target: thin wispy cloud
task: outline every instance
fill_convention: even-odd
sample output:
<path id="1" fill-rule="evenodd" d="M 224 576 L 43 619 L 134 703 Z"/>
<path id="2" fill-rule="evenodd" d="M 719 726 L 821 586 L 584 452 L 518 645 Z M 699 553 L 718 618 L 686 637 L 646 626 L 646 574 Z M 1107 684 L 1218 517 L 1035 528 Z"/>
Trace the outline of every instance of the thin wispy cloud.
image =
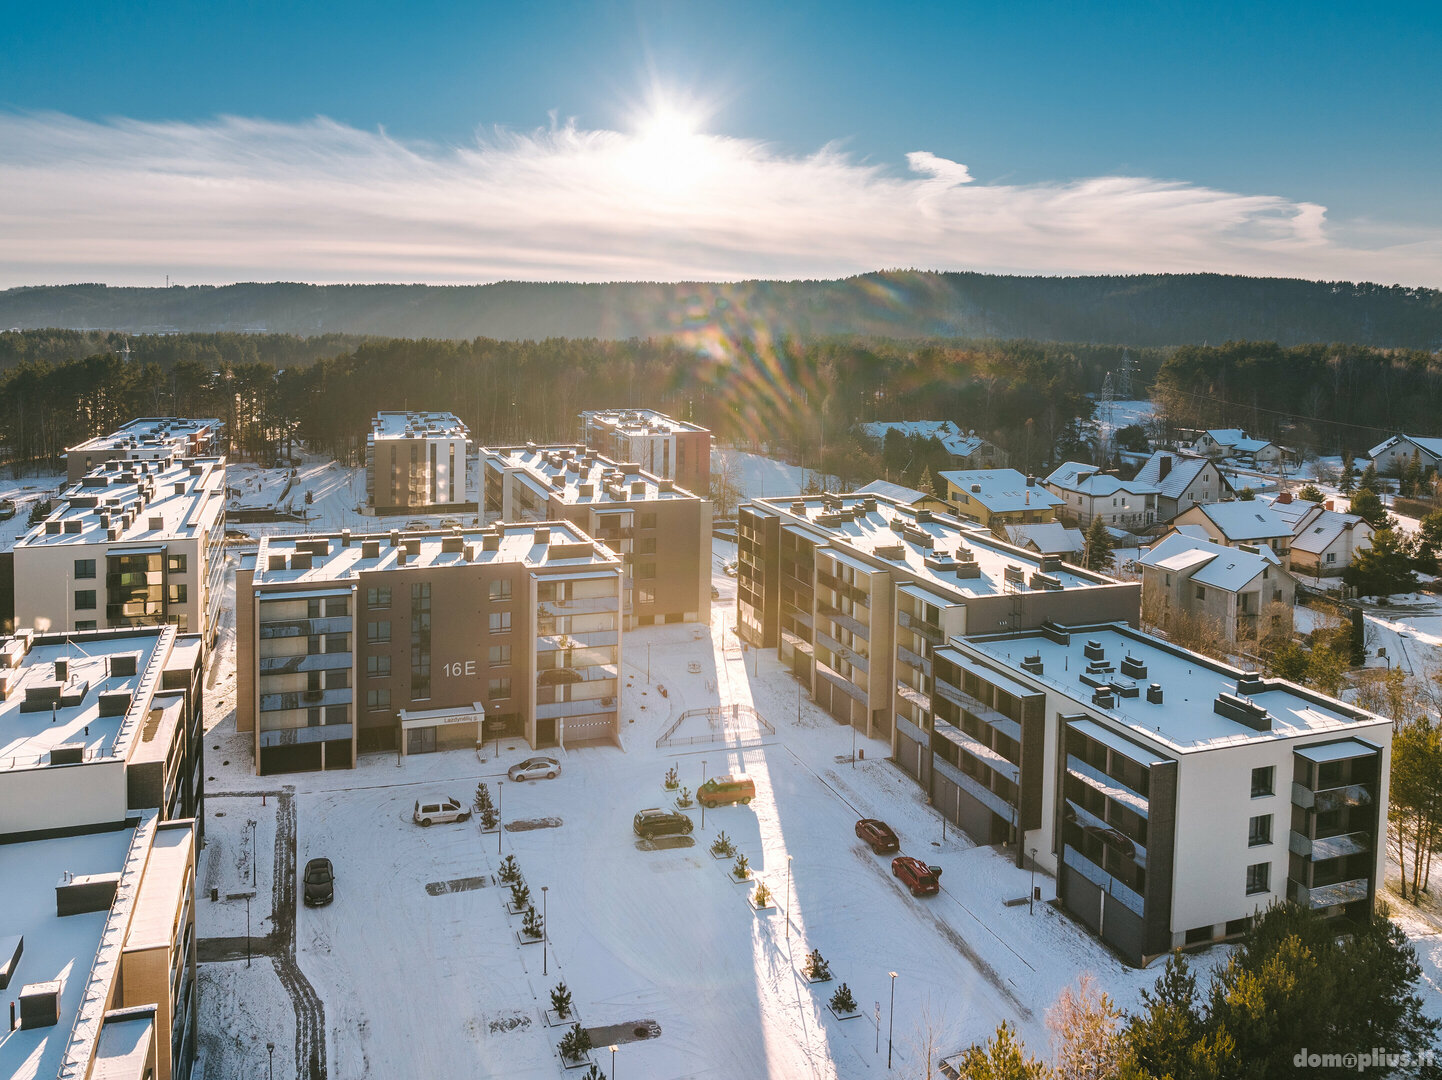
<path id="1" fill-rule="evenodd" d="M 1210 271 L 1442 285 L 1442 233 L 1399 235 L 1329 222 L 1323 207 L 1274 195 L 1229 192 L 1182 181 L 1117 175 L 1024 185 L 978 182 L 965 164 L 919 149 L 897 163 L 868 162 L 834 145 L 796 156 L 759 141 L 670 130 L 634 134 L 557 124 L 531 132 L 494 131 L 463 147 L 418 144 L 320 119 L 296 124 L 225 118 L 208 123 L 90 122 L 55 114 L 0 115 L 0 286 L 98 279 L 115 284 L 156 284 L 165 273 L 184 283 L 248 280 L 481 282 L 502 279 L 586 281 L 830 277 L 892 266 L 1052 274 Z"/>

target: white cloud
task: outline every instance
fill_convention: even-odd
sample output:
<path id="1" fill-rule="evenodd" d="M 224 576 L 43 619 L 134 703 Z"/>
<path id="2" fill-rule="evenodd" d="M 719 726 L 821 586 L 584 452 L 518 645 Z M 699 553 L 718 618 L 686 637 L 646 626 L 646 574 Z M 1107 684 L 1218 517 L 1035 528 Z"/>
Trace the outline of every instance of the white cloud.
<path id="1" fill-rule="evenodd" d="M 88 122 L 53 114 L 0 115 L 0 286 L 85 280 L 154 284 L 166 273 L 184 283 L 249 280 L 482 282 L 499 279 L 598 280 L 828 277 L 895 266 L 1029 273 L 1212 271 L 1442 285 L 1442 233 L 1390 235 L 1354 221 L 1338 232 L 1319 205 L 1159 179 L 1117 176 L 1027 185 L 977 183 L 964 165 L 922 150 L 907 154 L 907 172 L 860 161 L 832 145 L 798 157 L 753 140 L 675 132 L 661 136 L 585 130 L 569 124 L 523 133 L 501 130 L 457 148 L 415 144 L 321 119 L 295 125 L 224 117 L 211 123 Z"/>

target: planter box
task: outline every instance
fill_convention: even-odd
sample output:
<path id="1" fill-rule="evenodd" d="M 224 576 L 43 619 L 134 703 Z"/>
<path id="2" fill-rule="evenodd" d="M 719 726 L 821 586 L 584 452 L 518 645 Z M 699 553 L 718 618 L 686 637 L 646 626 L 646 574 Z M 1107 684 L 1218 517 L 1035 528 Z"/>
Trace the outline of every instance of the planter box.
<path id="1" fill-rule="evenodd" d="M 673 799 L 674 807 L 683 812 L 692 812 L 696 811 L 700 808 L 694 799 L 687 805 L 683 805 L 679 799 Z"/>
<path id="2" fill-rule="evenodd" d="M 738 885 L 748 885 L 753 884 L 755 880 L 755 876 L 753 872 L 749 872 L 745 878 L 737 878 L 732 871 L 728 869 L 725 873 L 727 880 Z"/>
<path id="3" fill-rule="evenodd" d="M 848 1013 L 839 1013 L 831 1007 L 828 1002 L 827 1009 L 837 1020 L 842 1021 L 858 1018 L 864 1014 L 860 1010 Z"/>
<path id="4" fill-rule="evenodd" d="M 808 983 L 812 985 L 834 981 L 834 976 L 829 974 L 819 978 L 808 975 L 804 970 L 798 971 Z"/>
<path id="5" fill-rule="evenodd" d="M 546 1026 L 556 1028 L 568 1028 L 573 1024 L 581 1021 L 578 1010 L 573 1007 L 569 1011 L 569 1016 L 564 1019 L 559 1018 L 553 1008 L 544 1009 L 543 1015 Z"/>
<path id="6" fill-rule="evenodd" d="M 725 861 L 733 864 L 737 853 L 733 852 L 728 854 L 718 854 L 714 852 L 709 852 L 714 860 L 721 861 Z"/>
<path id="7" fill-rule="evenodd" d="M 754 895 L 748 897 L 748 901 L 756 912 L 761 913 L 767 913 L 777 911 L 777 906 L 774 902 L 774 898 L 764 905 L 757 904 Z"/>
<path id="8" fill-rule="evenodd" d="M 561 1056 L 561 1061 L 565 1069 L 570 1070 L 584 1068 L 592 1064 L 592 1059 L 589 1053 L 578 1059 L 572 1059 Z"/>
<path id="9" fill-rule="evenodd" d="M 506 904 L 506 909 L 509 915 L 522 915 L 526 912 L 533 909 L 534 904 L 528 903 L 525 905 L 518 907 L 509 901 Z"/>
<path id="10" fill-rule="evenodd" d="M 513 932 L 515 937 L 519 945 L 538 945 L 544 942 L 544 936 L 540 937 L 530 937 L 524 934 L 519 929 Z"/>

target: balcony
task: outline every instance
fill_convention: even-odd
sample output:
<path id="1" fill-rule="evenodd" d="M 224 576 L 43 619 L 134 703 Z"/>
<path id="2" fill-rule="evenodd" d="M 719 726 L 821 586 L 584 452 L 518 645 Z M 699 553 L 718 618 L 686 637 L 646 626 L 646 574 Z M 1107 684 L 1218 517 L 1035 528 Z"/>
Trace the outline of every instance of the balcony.
<path id="1" fill-rule="evenodd" d="M 914 652 L 905 646 L 898 644 L 896 648 L 897 659 L 917 670 L 930 674 L 929 662 L 921 655 Z"/>
<path id="2" fill-rule="evenodd" d="M 348 652 L 333 653 L 303 654 L 261 658 L 259 662 L 259 674 L 265 676 L 324 670 L 347 669 L 352 666 L 352 654 Z"/>
<path id="3" fill-rule="evenodd" d="M 942 645 L 946 641 L 946 636 L 940 627 L 925 621 L 900 609 L 897 615 L 898 624 L 919 635 L 934 646 Z"/>
<path id="4" fill-rule="evenodd" d="M 853 650 L 843 645 L 822 631 L 816 629 L 815 633 L 816 643 L 824 647 L 850 664 L 859 671 L 865 674 L 869 674 L 869 664 L 867 658 L 861 656 Z"/>
<path id="5" fill-rule="evenodd" d="M 259 622 L 259 639 L 299 637 L 336 633 L 350 633 L 353 627 L 352 619 L 348 616 L 338 617 L 287 619 Z"/>
<path id="6" fill-rule="evenodd" d="M 912 706 L 924 712 L 929 712 L 931 708 L 931 700 L 928 695 L 903 683 L 898 683 L 896 689 L 897 696 Z"/>
<path id="7" fill-rule="evenodd" d="M 1312 840 L 1296 832 L 1290 832 L 1289 849 L 1293 853 L 1313 861 L 1322 861 L 1367 852 L 1372 849 L 1372 837 L 1368 831 L 1355 831 Z"/>
<path id="8" fill-rule="evenodd" d="M 536 649 L 537 653 L 585 647 L 595 647 L 616 646 L 618 642 L 618 633 L 614 630 L 597 630 L 599 631 L 540 635 L 536 639 Z"/>
<path id="9" fill-rule="evenodd" d="M 566 701 L 542 704 L 537 704 L 535 711 L 536 719 L 547 719 L 599 714 L 600 713 L 616 713 L 615 697 L 611 698 L 602 698 Z"/>
<path id="10" fill-rule="evenodd" d="M 587 666 L 547 668 L 539 671 L 536 680 L 537 687 L 550 687 L 617 678 L 617 665 L 612 662 Z"/>
<path id="11" fill-rule="evenodd" d="M 260 695 L 260 712 L 292 711 L 301 709 L 320 708 L 335 705 L 349 705 L 352 700 L 352 689 L 348 687 L 322 690 L 295 691 Z"/>
<path id="12" fill-rule="evenodd" d="M 936 696 L 952 703 L 981 722 L 1000 731 L 1018 742 L 1021 738 L 1021 724 L 964 692 L 937 678 L 934 684 Z"/>
<path id="13" fill-rule="evenodd" d="M 1316 910 L 1368 899 L 1370 886 L 1370 878 L 1360 878 L 1328 885 L 1316 886 L 1310 889 L 1290 877 L 1287 882 L 1287 898 L 1291 901 L 1311 910 Z"/>
<path id="14" fill-rule="evenodd" d="M 1323 813 L 1346 808 L 1369 806 L 1374 802 L 1370 784 L 1354 784 L 1314 791 L 1293 781 L 1292 790 L 1292 801 L 1294 805 L 1319 813 Z"/>
<path id="15" fill-rule="evenodd" d="M 618 610 L 619 602 L 616 596 L 604 596 L 564 600 L 538 600 L 537 610 L 540 617 L 561 617 L 570 615 L 614 612 Z"/>

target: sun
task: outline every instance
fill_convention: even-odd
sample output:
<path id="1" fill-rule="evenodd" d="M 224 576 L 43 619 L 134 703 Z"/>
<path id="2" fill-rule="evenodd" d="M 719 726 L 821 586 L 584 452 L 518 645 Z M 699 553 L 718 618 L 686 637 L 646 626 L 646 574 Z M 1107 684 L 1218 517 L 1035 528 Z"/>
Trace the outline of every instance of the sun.
<path id="1" fill-rule="evenodd" d="M 697 113 L 668 104 L 661 104 L 652 108 L 638 125 L 638 136 L 643 142 L 665 146 L 682 144 L 699 134 L 701 118 Z"/>
<path id="2" fill-rule="evenodd" d="M 711 166 L 711 139 L 703 133 L 704 114 L 701 110 L 666 101 L 655 101 L 636 120 L 627 158 L 630 170 L 638 183 L 659 194 L 679 194 L 687 191 Z"/>

